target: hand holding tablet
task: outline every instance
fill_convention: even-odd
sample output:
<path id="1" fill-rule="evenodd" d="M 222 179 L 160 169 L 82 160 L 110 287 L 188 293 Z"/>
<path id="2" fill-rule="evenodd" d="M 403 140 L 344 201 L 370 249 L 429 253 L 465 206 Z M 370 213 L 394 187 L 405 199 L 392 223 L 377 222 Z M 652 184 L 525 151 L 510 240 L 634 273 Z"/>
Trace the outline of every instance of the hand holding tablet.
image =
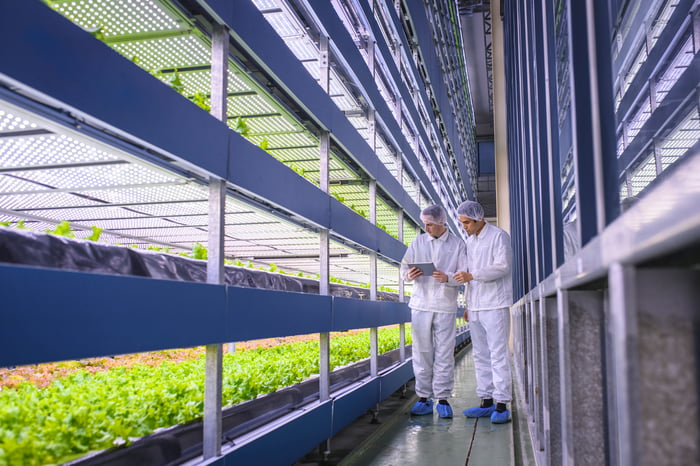
<path id="1" fill-rule="evenodd" d="M 426 262 L 424 263 L 410 263 L 408 264 L 409 268 L 414 267 L 416 267 L 422 271 L 424 276 L 432 276 L 433 273 L 436 269 L 433 263 L 431 262 Z"/>

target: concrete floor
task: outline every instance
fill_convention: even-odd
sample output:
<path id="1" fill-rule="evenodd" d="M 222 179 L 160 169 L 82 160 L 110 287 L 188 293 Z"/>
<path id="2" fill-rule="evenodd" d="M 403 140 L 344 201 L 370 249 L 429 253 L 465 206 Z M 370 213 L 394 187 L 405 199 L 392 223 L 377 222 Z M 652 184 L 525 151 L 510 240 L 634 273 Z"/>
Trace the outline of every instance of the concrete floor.
<path id="1" fill-rule="evenodd" d="M 475 380 L 473 363 L 470 346 L 457 355 L 455 388 L 450 402 L 454 411 L 454 419 L 443 419 L 438 417 L 437 412 L 424 416 L 410 416 L 409 411 L 416 399 L 413 390 L 411 381 L 403 397 L 399 391 L 382 403 L 375 412 L 369 412 L 330 441 L 330 450 L 323 456 L 320 451 L 311 453 L 298 462 L 296 466 L 325 465 L 364 466 L 409 466 L 418 465 L 441 466 L 463 465 L 498 466 L 510 466 L 521 462 L 514 459 L 513 422 L 505 424 L 492 424 L 488 418 L 472 419 L 464 417 L 462 410 L 479 404 L 479 400 L 475 393 Z"/>

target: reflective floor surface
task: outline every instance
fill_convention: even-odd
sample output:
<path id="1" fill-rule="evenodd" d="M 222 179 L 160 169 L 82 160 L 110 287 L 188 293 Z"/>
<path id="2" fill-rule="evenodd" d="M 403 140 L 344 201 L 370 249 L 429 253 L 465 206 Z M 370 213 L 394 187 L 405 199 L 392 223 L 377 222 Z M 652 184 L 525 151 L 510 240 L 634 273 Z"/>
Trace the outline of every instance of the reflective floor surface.
<path id="1" fill-rule="evenodd" d="M 466 465 L 495 466 L 508 466 L 514 464 L 513 443 L 513 423 L 501 424 L 492 424 L 489 418 L 471 419 L 464 416 L 461 412 L 466 408 L 478 405 L 479 400 L 475 392 L 475 379 L 470 346 L 457 356 L 455 388 L 450 402 L 455 414 L 453 419 L 440 419 L 435 411 L 432 415 L 420 416 L 410 416 L 409 411 L 415 400 L 412 389 L 402 405 L 386 418 L 380 419 L 381 425 L 367 438 L 338 464 L 348 466 L 352 465 L 397 466 L 427 465 L 438 466 Z"/>

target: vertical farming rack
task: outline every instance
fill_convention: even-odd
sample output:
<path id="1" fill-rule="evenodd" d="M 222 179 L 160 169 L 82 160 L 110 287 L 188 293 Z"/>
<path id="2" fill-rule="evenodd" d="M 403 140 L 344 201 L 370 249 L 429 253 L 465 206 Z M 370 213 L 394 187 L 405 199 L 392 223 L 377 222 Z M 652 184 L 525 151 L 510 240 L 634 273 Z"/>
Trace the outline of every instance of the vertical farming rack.
<path id="1" fill-rule="evenodd" d="M 207 283 L 188 282 L 9 264 L 0 265 L 4 301 L 0 331 L 0 366 L 6 366 L 201 345 L 207 345 L 203 458 L 295 460 L 405 383 L 413 375 L 406 357 L 387 370 L 377 370 L 377 328 L 411 320 L 397 268 L 407 245 L 420 231 L 420 209 L 438 202 L 450 212 L 450 228 L 459 231 L 453 220 L 457 205 L 472 193 L 475 147 L 468 94 L 454 107 L 445 96 L 466 83 L 455 25 L 436 26 L 428 17 L 439 13 L 414 2 L 292 1 L 34 0 L 3 3 L 0 28 L 5 44 L 0 55 L 0 222 L 39 233 L 69 225 L 76 242 L 101 232 L 100 243 L 159 253 L 193 254 L 196 249 L 207 251 Z M 233 446 L 221 446 L 221 343 L 318 332 L 321 343 L 320 398 L 305 410 L 291 413 L 273 430 Z M 329 331 L 371 328 L 371 373 L 368 379 L 339 395 L 329 393 Z M 261 268 L 319 280 L 319 295 L 224 285 L 223 264 Z M 369 299 L 361 300 L 330 295 L 331 282 L 366 287 Z M 377 301 L 380 290 L 398 294 L 399 302 Z M 432 44 L 439 35 L 442 47 L 437 55 Z"/>

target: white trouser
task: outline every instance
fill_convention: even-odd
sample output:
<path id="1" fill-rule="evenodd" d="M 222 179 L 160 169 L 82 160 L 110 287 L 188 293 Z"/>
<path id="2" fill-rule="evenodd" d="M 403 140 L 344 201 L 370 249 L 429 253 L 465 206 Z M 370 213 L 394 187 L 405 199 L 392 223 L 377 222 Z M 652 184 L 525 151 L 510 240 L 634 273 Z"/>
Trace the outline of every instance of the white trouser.
<path id="1" fill-rule="evenodd" d="M 474 311 L 469 311 L 469 319 L 472 344 L 472 351 L 475 368 L 477 387 L 476 391 L 478 396 L 483 399 L 492 398 L 497 402 L 507 403 L 511 401 L 511 387 L 512 383 L 509 359 L 509 351 L 508 347 L 510 328 L 510 312 L 508 308 L 494 310 Z"/>
<path id="2" fill-rule="evenodd" d="M 454 353 L 456 330 L 456 312 L 447 313 L 412 310 L 412 357 L 415 380 L 415 392 L 419 397 L 432 398 L 450 398 L 454 385 Z"/>

